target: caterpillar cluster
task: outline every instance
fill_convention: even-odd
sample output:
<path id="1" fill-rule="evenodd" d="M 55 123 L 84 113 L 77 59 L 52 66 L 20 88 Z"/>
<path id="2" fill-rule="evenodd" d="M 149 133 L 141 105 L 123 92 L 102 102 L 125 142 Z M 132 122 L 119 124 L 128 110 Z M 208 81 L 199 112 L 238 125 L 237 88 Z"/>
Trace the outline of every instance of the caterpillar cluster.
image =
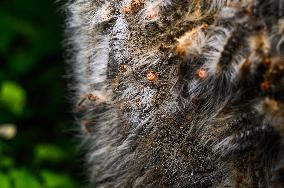
<path id="1" fill-rule="evenodd" d="M 80 127 L 80 137 L 86 149 L 86 166 L 91 185 L 98 187 L 227 187 L 284 187 L 284 30 L 284 0 L 278 0 L 103 0 L 70 0 L 67 6 L 67 35 L 69 39 L 71 57 L 69 61 L 71 80 L 70 88 L 75 111 Z"/>

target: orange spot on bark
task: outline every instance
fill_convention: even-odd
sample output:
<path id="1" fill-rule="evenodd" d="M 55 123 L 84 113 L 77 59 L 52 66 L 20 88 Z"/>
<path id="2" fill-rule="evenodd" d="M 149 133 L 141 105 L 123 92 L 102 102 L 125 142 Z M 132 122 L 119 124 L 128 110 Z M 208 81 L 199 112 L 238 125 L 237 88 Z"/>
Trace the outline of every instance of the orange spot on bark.
<path id="1" fill-rule="evenodd" d="M 265 81 L 261 83 L 261 87 L 260 85 L 262 91 L 267 92 L 269 90 L 270 86 L 269 82 L 267 81 Z"/>
<path id="2" fill-rule="evenodd" d="M 157 76 L 155 72 L 153 71 L 149 71 L 146 76 L 149 81 L 155 81 L 157 78 Z"/>
<path id="3" fill-rule="evenodd" d="M 126 72 L 127 70 L 127 64 L 121 63 L 123 64 L 120 64 L 119 68 L 121 72 Z"/>
<path id="4" fill-rule="evenodd" d="M 132 0 L 130 3 L 122 7 L 122 12 L 126 14 L 131 14 L 135 12 L 140 6 L 142 2 L 142 0 Z"/>
<path id="5" fill-rule="evenodd" d="M 197 70 L 197 76 L 201 79 L 203 79 L 207 77 L 208 76 L 208 72 L 203 68 L 201 68 Z"/>

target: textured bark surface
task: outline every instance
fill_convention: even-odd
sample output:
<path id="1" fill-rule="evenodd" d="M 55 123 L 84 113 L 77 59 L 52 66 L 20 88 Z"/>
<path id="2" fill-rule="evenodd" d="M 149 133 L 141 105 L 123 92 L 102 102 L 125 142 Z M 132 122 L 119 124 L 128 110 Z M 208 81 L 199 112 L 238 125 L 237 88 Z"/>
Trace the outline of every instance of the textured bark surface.
<path id="1" fill-rule="evenodd" d="M 75 108 L 81 129 L 81 137 L 86 149 L 86 163 L 91 184 L 97 187 L 262 187 L 283 187 L 283 162 L 284 90 L 284 0 L 246 0 L 242 1 L 232 0 L 75 0 L 68 3 L 68 31 L 73 57 L 70 61 L 72 68 L 70 74 L 74 78 L 71 86 Z"/>

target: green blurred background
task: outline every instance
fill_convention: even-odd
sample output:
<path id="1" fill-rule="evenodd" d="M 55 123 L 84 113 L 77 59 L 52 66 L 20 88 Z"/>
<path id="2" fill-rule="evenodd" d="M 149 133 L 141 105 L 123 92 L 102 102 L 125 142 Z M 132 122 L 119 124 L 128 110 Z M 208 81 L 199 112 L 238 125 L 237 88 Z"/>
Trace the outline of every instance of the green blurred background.
<path id="1" fill-rule="evenodd" d="M 64 37 L 64 16 L 62 8 L 64 1 L 46 0 L 0 0 L 0 188 L 61 188 L 84 187 L 82 184 L 82 167 L 80 167 L 80 157 L 76 155 L 76 144 L 73 138 L 74 132 L 74 122 L 71 113 L 71 106 L 68 102 L 67 96 L 66 81 L 63 77 L 65 73 L 63 42 Z"/>

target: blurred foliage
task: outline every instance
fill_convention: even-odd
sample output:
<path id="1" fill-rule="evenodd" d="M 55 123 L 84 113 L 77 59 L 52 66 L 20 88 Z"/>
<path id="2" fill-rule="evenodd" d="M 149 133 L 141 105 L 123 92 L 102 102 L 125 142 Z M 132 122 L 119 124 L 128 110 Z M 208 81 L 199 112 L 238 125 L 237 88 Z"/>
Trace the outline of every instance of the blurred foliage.
<path id="1" fill-rule="evenodd" d="M 4 81 L 3 83 L 2 81 L 2 86 L 0 89 L 0 104 L 8 109 L 13 113 L 17 115 L 23 114 L 22 113 L 24 109 L 26 97 L 25 92 L 17 83 L 10 82 L 8 81 Z"/>
<path id="2" fill-rule="evenodd" d="M 62 46 L 64 26 L 63 14 L 61 8 L 65 1 L 45 0 L 0 0 L 0 127 L 6 125 L 16 125 L 17 135 L 10 139 L 0 137 L 0 188 L 74 188 L 83 187 L 80 175 L 81 174 L 75 150 L 75 143 L 70 139 L 73 135 L 73 119 L 69 112 L 71 108 L 66 97 L 66 80 L 63 79 L 64 71 L 63 53 Z M 13 127 L 9 127 L 11 131 Z"/>

